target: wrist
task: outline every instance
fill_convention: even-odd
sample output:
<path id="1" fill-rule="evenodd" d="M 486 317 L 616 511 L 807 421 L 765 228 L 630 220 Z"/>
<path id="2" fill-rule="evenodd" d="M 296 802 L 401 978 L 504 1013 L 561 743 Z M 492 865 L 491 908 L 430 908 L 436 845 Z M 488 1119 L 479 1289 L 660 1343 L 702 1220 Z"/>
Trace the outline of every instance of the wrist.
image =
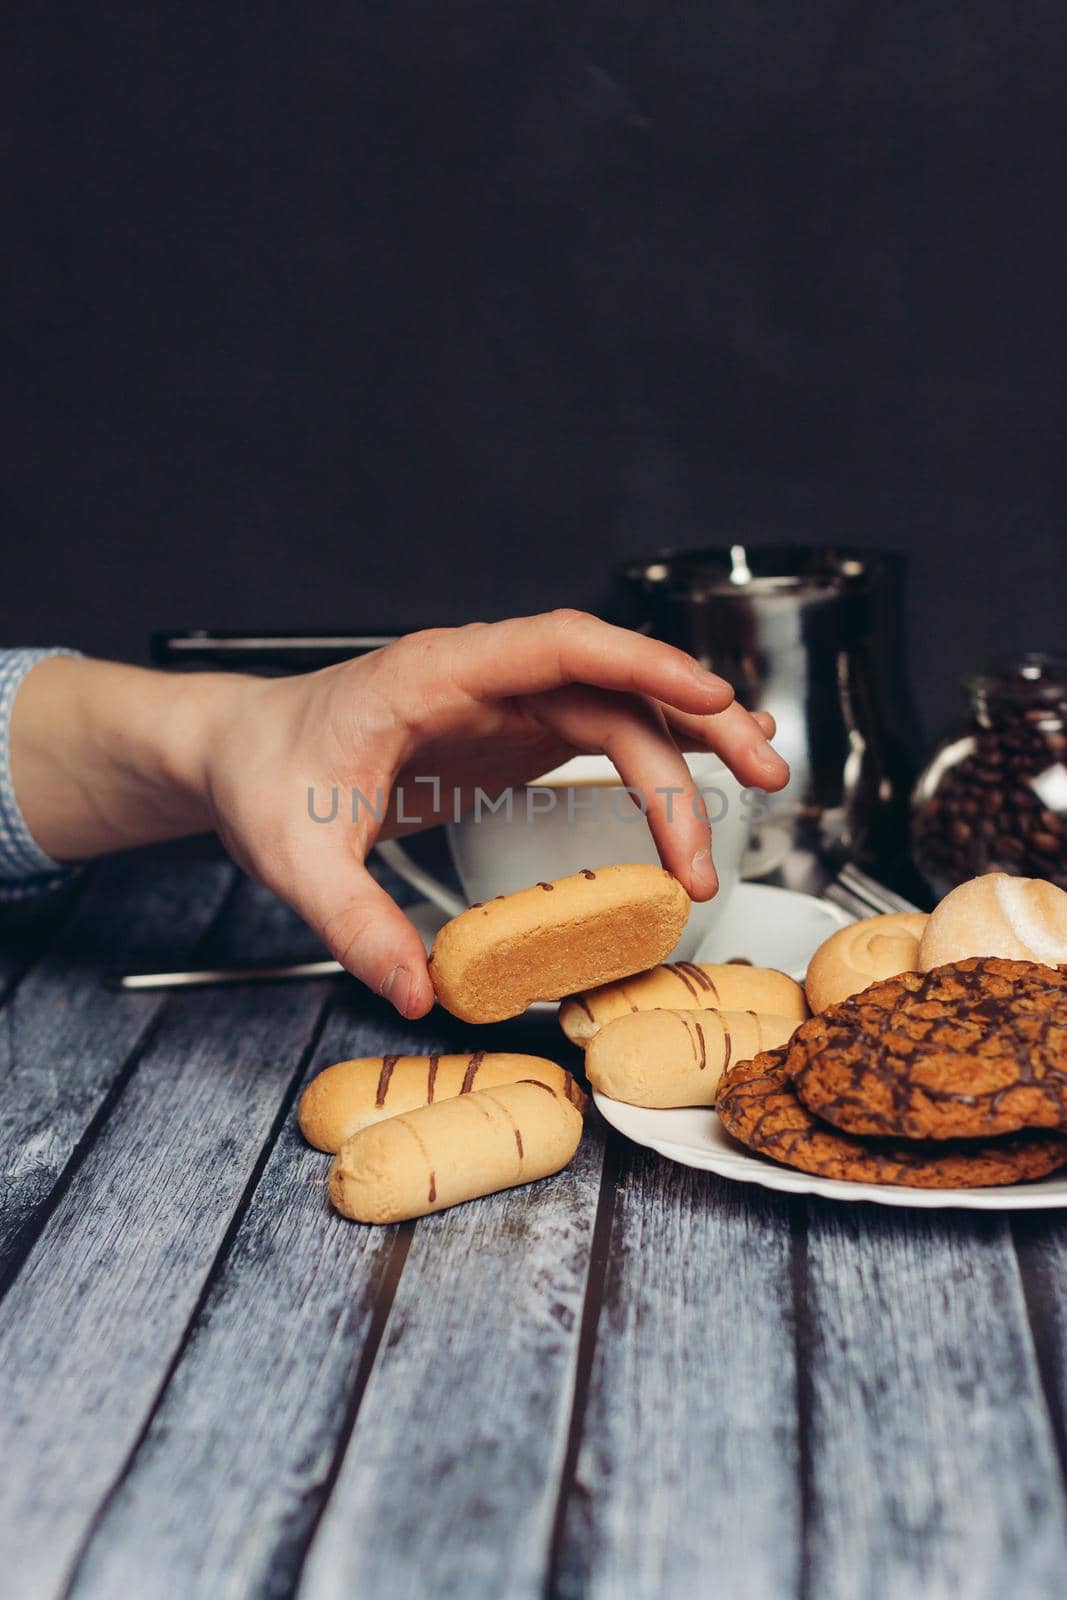
<path id="1" fill-rule="evenodd" d="M 201 829 L 215 827 L 213 775 L 220 755 L 230 749 L 239 726 L 246 717 L 248 704 L 264 686 L 264 679 L 222 672 L 179 675 L 167 680 L 172 695 L 165 734 L 157 751 L 161 784 L 190 817 L 195 816 Z"/>
<path id="2" fill-rule="evenodd" d="M 15 796 L 30 832 L 43 850 L 58 861 L 69 861 L 205 830 L 213 826 L 206 776 L 210 751 L 227 710 L 249 680 L 218 674 L 181 677 L 100 661 L 53 657 L 40 663 L 25 677 L 14 702 L 11 725 L 11 766 Z"/>

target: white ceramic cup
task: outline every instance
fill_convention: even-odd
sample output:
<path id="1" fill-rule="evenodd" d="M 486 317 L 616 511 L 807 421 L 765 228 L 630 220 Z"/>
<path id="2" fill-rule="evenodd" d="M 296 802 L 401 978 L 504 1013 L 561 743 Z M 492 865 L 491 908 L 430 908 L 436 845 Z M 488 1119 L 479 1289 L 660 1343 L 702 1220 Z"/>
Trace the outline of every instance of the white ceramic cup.
<path id="1" fill-rule="evenodd" d="M 466 899 L 470 904 L 589 868 L 633 862 L 658 863 L 658 854 L 638 799 L 625 789 L 613 764 L 603 755 L 577 757 L 525 788 L 511 790 L 510 801 L 494 811 L 484 805 L 446 828 L 449 846 Z M 704 798 L 713 832 L 713 855 L 721 886 L 713 901 L 695 905 L 674 956 L 689 960 L 727 903 L 738 882 L 749 833 L 751 807 L 737 781 L 714 754 L 690 754 L 686 760 Z M 446 889 L 439 894 L 414 865 L 394 841 L 385 847 L 392 865 L 445 910 L 456 910 Z M 676 810 L 683 802 L 676 795 L 672 802 Z"/>

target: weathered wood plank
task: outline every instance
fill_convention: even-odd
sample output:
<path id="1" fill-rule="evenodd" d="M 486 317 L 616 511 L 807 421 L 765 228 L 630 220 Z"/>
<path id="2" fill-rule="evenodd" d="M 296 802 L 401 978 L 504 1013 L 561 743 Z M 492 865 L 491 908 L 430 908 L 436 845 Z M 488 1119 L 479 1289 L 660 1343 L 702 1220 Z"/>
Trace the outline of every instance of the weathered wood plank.
<path id="1" fill-rule="evenodd" d="M 165 1004 L 163 995 L 114 994 L 103 987 L 102 975 L 122 966 L 180 965 L 213 920 L 234 880 L 235 868 L 224 860 L 172 863 L 137 857 L 102 864 L 76 905 L 69 923 L 9 996 L 0 1027 L 0 1283 L 36 1211 L 46 1202 L 57 1180 Z"/>
<path id="2" fill-rule="evenodd" d="M 168 1590 L 179 1572 L 187 1592 L 222 1597 L 289 1593 L 358 1401 L 411 1230 L 361 1228 L 334 1216 L 324 1197 L 328 1158 L 306 1148 L 290 1116 L 145 1438 L 95 1530 L 71 1592 L 81 1600 Z M 333 1059 L 393 1049 L 458 1048 L 470 1033 L 439 1012 L 412 1026 L 352 988 L 339 1000 L 318 1044 L 309 1074 Z M 423 1250 L 414 1297 L 421 1314 L 433 1317 L 438 1300 L 453 1305 L 478 1292 L 487 1270 L 463 1248 L 441 1250 L 442 1235 L 502 1232 L 492 1214 L 510 1202 L 489 1202 L 435 1220 L 437 1252 Z M 559 1041 L 558 1029 L 523 1026 L 488 1031 L 487 1044 L 546 1052 Z M 382 1423 L 386 1435 L 397 1440 L 397 1470 L 408 1471 L 408 1427 L 402 1417 Z M 428 1370 L 438 1372 L 438 1388 L 452 1384 L 451 1355 L 436 1346 L 424 1354 Z M 472 1392 L 454 1386 L 451 1404 L 465 1409 Z M 525 1213 L 539 1190 L 509 1203 Z M 551 1385 L 553 1374 L 542 1368 L 538 1382 Z M 497 1315 L 515 1316 L 505 1299 Z M 547 1216 L 548 1186 L 538 1202 Z M 465 1544 L 462 1526 L 452 1534 Z"/>
<path id="3" fill-rule="evenodd" d="M 626 1146 L 622 1154 L 605 1285 L 576 1471 L 564 1506 L 553 1595 L 651 1600 L 655 1597 L 714 1594 L 728 1600 L 776 1600 L 799 1592 L 801 1542 L 790 1208 L 784 1198 L 718 1180 Z"/>
<path id="4" fill-rule="evenodd" d="M 553 1180 L 478 1202 L 419 1223 L 380 1350 L 337 1481 L 311 1548 L 299 1594 L 306 1600 L 386 1594 L 399 1600 L 425 1600 L 426 1595 L 518 1600 L 544 1594 L 558 1490 L 566 1447 L 581 1320 L 603 1156 L 602 1135 L 591 1126 L 572 1165 Z"/>
<path id="5" fill-rule="evenodd" d="M 323 1006 L 327 984 L 206 991 L 176 996 L 91 1150 L 82 1161 L 0 1309 L 0 1568 L 12 1593 L 48 1597 L 64 1583 L 102 1497 L 120 1472 L 159 1390 Z M 245 882 L 228 906 L 210 947 L 213 958 L 270 959 L 301 934 L 294 915 L 265 891 Z M 162 916 L 161 896 L 148 897 L 151 910 L 130 909 L 133 916 Z M 72 1045 L 77 1037 L 78 1012 L 67 1024 Z M 84 995 L 78 1011 L 95 1012 Z"/>
<path id="6" fill-rule="evenodd" d="M 289 1592 L 362 1382 L 361 1357 L 381 1297 L 388 1299 L 411 1229 L 357 1227 L 336 1215 L 324 1194 L 329 1159 L 305 1144 L 290 1112 L 148 1432 L 94 1530 L 71 1592 L 81 1598 L 166 1591 L 178 1572 L 185 1592 L 220 1597 Z M 382 1051 L 442 1048 L 440 1016 L 410 1025 L 355 986 L 338 994 L 305 1078 L 333 1060 Z"/>
<path id="7" fill-rule="evenodd" d="M 809 1235 L 806 1346 L 811 1402 L 808 1436 L 811 1499 L 808 1532 L 810 1592 L 821 1597 L 945 1600 L 999 1600 L 1006 1595 L 1062 1597 L 1067 1566 L 1067 1522 L 1060 1471 L 1026 1317 L 1016 1260 L 1003 1218 L 963 1212 L 925 1213 L 813 1203 Z"/>
<path id="8" fill-rule="evenodd" d="M 1012 1219 L 1012 1233 L 1020 1268 L 1035 1349 L 1055 1433 L 1064 1479 L 1067 1484 L 1067 1214 L 1063 1211 L 1016 1213 Z"/>

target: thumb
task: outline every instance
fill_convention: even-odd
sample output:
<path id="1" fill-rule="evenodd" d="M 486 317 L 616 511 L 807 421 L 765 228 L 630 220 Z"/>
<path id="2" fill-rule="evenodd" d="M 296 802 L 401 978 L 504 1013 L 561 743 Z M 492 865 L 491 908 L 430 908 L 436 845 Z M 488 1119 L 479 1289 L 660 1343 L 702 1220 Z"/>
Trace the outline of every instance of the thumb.
<path id="1" fill-rule="evenodd" d="M 352 974 L 391 1003 L 403 1017 L 417 1018 L 429 1012 L 435 1000 L 423 943 L 415 927 L 363 864 L 342 853 L 339 859 L 333 852 L 303 876 L 297 893 L 290 897 L 293 906 L 321 937 L 332 955 Z"/>

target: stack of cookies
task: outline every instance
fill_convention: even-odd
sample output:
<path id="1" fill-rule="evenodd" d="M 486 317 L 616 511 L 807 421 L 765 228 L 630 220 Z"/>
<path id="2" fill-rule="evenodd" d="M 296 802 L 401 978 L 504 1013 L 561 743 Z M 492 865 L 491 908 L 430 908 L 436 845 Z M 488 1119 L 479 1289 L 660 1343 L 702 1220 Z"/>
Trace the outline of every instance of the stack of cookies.
<path id="1" fill-rule="evenodd" d="M 1067 940 L 1067 894 L 1044 882 L 990 874 L 960 886 L 926 917 L 877 917 L 838 932 L 812 959 L 806 987 L 814 1014 L 788 1041 L 728 1070 L 719 1086 L 716 1109 L 727 1131 L 752 1150 L 810 1173 L 840 1179 L 938 1189 L 1004 1185 L 1045 1176 L 1067 1164 Z"/>
<path id="2" fill-rule="evenodd" d="M 391 1223 L 426 1215 L 468 1200 L 553 1175 L 571 1162 L 580 1142 L 587 1099 L 568 1071 L 540 1057 L 477 1050 L 464 1055 L 386 1056 L 339 1062 L 319 1073 L 302 1095 L 299 1124 L 309 1143 L 333 1156 L 327 1185 L 331 1201 L 343 1215 L 362 1222 Z M 466 1023 L 485 1024 L 517 1016 L 535 999 L 558 999 L 587 984 L 597 985 L 652 966 L 675 948 L 691 906 L 679 882 L 661 868 L 638 864 L 589 870 L 475 906 L 448 922 L 438 935 L 429 959 L 438 1001 Z M 753 1044 L 777 1042 L 777 1035 L 760 1036 Z"/>
<path id="3" fill-rule="evenodd" d="M 717 1112 L 728 1131 L 749 1149 L 801 1170 L 837 1179 L 930 1188 L 960 1188 L 1009 1184 L 1044 1176 L 1067 1164 L 1067 1099 L 1067 971 L 1030 962 L 971 958 L 881 981 L 804 1022 L 788 1043 L 729 1070 L 718 1089 Z"/>
<path id="4" fill-rule="evenodd" d="M 1067 894 L 1047 883 L 990 875 L 960 886 L 932 913 L 875 918 L 840 930 L 812 958 L 804 988 L 784 973 L 743 964 L 667 963 L 689 914 L 689 900 L 676 880 L 660 868 L 634 864 L 589 870 L 472 907 L 441 929 L 429 960 L 439 1003 L 470 1025 L 516 1017 L 533 1001 L 563 999 L 559 1020 L 570 1041 L 584 1049 L 592 1087 L 612 1098 L 648 1107 L 715 1106 L 727 1131 L 755 1152 L 812 1173 L 856 1181 L 940 1188 L 1009 1184 L 1046 1175 L 1067 1163 Z M 586 1098 L 565 1070 L 543 1058 L 476 1051 L 465 1055 L 389 1056 L 338 1063 L 314 1079 L 300 1103 L 300 1124 L 309 1142 L 332 1154 L 329 1195 L 342 1214 L 368 1223 L 400 1221 L 557 1172 L 571 1160 L 580 1142 Z"/>

